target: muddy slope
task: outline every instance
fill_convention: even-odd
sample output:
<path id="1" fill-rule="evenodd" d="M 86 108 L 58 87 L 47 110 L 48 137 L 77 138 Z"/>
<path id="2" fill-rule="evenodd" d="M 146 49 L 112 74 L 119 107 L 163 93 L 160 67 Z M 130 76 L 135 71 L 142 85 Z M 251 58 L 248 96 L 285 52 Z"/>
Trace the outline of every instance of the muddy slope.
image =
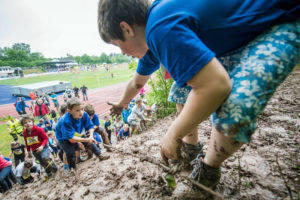
<path id="1" fill-rule="evenodd" d="M 289 189 L 296 200 L 300 195 L 300 140 L 299 136 L 300 130 L 300 71 L 292 73 L 278 90 L 269 103 L 264 113 L 259 118 L 257 131 L 251 143 L 245 146 L 223 164 L 221 182 L 216 190 L 225 197 L 231 199 L 290 199 Z M 185 193 L 191 192 L 189 183 L 177 178 L 177 186 L 174 191 L 170 190 L 162 178 L 165 174 L 161 168 L 148 162 L 143 162 L 135 156 L 127 155 L 126 152 L 142 157 L 149 156 L 159 161 L 159 146 L 161 138 L 174 119 L 174 115 L 160 121 L 140 135 L 131 138 L 114 145 L 118 149 L 123 150 L 125 153 L 110 153 L 111 159 L 100 162 L 94 158 L 78 165 L 77 180 L 73 176 L 65 177 L 62 172 L 62 167 L 55 178 L 51 179 L 47 182 L 41 180 L 25 186 L 14 185 L 13 189 L 4 195 L 0 193 L 0 199 L 86 199 L 90 200 L 95 199 L 191 199 Z M 210 132 L 211 124 L 207 119 L 199 128 L 199 138 L 205 145 L 206 150 Z"/>

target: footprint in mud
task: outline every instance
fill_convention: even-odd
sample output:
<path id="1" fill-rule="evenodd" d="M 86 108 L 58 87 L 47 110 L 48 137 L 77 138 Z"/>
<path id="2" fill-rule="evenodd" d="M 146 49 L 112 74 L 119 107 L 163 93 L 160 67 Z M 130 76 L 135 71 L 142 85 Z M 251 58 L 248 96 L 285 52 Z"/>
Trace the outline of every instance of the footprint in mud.
<path id="1" fill-rule="evenodd" d="M 126 176 L 131 179 L 134 179 L 136 176 L 136 171 L 129 171 Z"/>

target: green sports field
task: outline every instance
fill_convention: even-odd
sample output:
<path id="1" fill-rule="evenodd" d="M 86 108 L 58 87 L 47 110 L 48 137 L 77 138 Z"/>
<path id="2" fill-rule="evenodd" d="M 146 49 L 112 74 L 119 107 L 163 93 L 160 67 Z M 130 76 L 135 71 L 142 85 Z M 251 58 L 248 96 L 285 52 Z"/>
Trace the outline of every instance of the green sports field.
<path id="1" fill-rule="evenodd" d="M 107 71 L 103 69 L 95 72 L 89 71 L 80 72 L 79 74 L 74 74 L 70 72 L 48 75 L 44 75 L 24 78 L 4 80 L 0 81 L 0 85 L 21 85 L 40 82 L 47 81 L 61 80 L 62 81 L 70 81 L 72 85 L 79 87 L 84 84 L 90 89 L 99 88 L 119 83 L 128 81 L 133 75 L 133 71 L 127 68 L 118 68 L 116 69 L 112 69 L 107 72 Z M 10 152 L 10 144 L 13 140 L 9 134 L 6 128 L 6 124 L 0 124 L 0 151 L 4 156 L 8 156 Z M 23 137 L 20 137 L 20 140 L 23 144 Z M 111 77 L 111 73 L 113 73 L 113 78 Z"/>
<path id="2" fill-rule="evenodd" d="M 44 75 L 31 77 L 20 78 L 16 79 L 2 80 L 0 81 L 0 85 L 21 85 L 46 81 L 53 81 L 57 80 L 64 81 L 70 81 L 73 87 L 75 84 L 78 88 L 84 84 L 90 89 L 94 89 L 116 84 L 122 82 L 128 81 L 133 74 L 133 71 L 127 68 L 115 68 L 117 69 L 112 69 L 108 71 L 104 69 L 99 70 L 95 72 L 91 71 L 83 71 L 78 74 L 74 74 L 70 72 L 61 73 L 48 75 Z M 113 73 L 113 77 L 112 79 L 111 73 Z"/>

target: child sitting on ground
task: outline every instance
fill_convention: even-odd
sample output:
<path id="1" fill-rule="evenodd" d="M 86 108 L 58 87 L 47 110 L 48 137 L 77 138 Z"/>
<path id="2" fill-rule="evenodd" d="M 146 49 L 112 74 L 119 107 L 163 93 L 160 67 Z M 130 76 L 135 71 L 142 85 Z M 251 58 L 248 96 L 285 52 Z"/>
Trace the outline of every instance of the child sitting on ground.
<path id="1" fill-rule="evenodd" d="M 39 118 L 39 124 L 38 122 L 37 126 L 45 130 L 46 132 L 45 128 L 46 129 L 45 125 L 44 120 L 42 117 L 40 120 Z"/>
<path id="2" fill-rule="evenodd" d="M 52 126 L 53 122 L 54 121 L 50 120 L 50 118 L 46 116 L 44 117 L 45 121 L 44 122 L 45 128 L 47 131 L 45 132 L 52 131 L 53 130 Z"/>
<path id="3" fill-rule="evenodd" d="M 11 145 L 11 151 L 9 156 L 12 157 L 10 156 L 14 155 L 15 164 L 15 168 L 17 167 L 20 162 L 24 162 L 25 158 L 25 145 L 23 144 L 18 143 L 20 142 L 12 142 Z"/>
<path id="4" fill-rule="evenodd" d="M 77 142 L 81 142 L 85 145 L 86 149 L 90 149 L 100 160 L 105 160 L 109 158 L 109 156 L 102 156 L 99 148 L 96 147 L 95 142 L 93 138 L 94 126 L 87 113 L 83 109 L 83 104 L 78 98 L 74 97 L 67 101 L 67 112 L 62 118 L 62 123 L 61 130 L 62 136 L 60 142 L 60 144 L 66 153 L 68 164 L 70 169 L 76 169 L 75 146 L 78 145 Z M 82 133 L 83 129 L 87 130 L 90 134 L 89 138 L 85 138 L 84 134 Z M 90 159 L 92 155 L 89 154 Z"/>
<path id="5" fill-rule="evenodd" d="M 127 139 L 129 136 L 129 131 L 130 133 L 129 129 L 129 125 L 128 124 L 124 124 L 120 131 L 119 130 L 118 137 L 121 139 Z"/>
<path id="6" fill-rule="evenodd" d="M 31 173 L 36 173 L 38 176 L 39 178 L 40 172 L 40 166 L 32 161 L 33 160 L 27 160 L 21 163 L 20 163 L 16 169 L 16 178 L 19 184 L 22 185 L 34 182 L 34 176 L 31 175 Z"/>
<path id="7" fill-rule="evenodd" d="M 21 120 L 21 124 L 22 124 L 24 128 L 23 135 L 28 154 L 28 157 L 31 158 L 33 153 L 34 156 L 44 168 L 46 172 L 48 177 L 50 177 L 54 171 L 55 174 L 57 171 L 57 167 L 53 160 L 50 157 L 50 152 L 47 142 L 48 144 L 48 138 L 44 130 L 38 126 L 34 125 L 34 119 L 32 115 L 27 114 L 27 115 L 22 116 Z"/>

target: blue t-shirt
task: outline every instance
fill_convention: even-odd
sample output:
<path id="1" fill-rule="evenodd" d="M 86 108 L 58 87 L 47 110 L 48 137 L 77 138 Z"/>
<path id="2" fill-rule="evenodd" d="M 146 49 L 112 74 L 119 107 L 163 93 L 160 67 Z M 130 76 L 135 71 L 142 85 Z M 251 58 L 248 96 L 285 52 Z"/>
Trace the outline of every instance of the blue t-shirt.
<path id="1" fill-rule="evenodd" d="M 73 118 L 71 114 L 68 111 L 62 118 L 63 122 L 62 123 L 61 132 L 62 130 L 62 136 L 61 140 L 67 140 L 73 138 L 74 136 L 81 137 L 82 137 L 84 133 L 82 133 L 83 129 L 84 129 L 87 131 L 94 128 L 94 126 L 91 120 L 86 112 L 84 112 L 83 117 L 77 120 Z"/>
<path id="2" fill-rule="evenodd" d="M 122 114 L 122 116 L 124 123 L 128 123 L 128 119 L 127 121 L 129 115 L 130 115 L 132 111 L 129 107 L 128 109 L 123 109 Z"/>
<path id="3" fill-rule="evenodd" d="M 123 128 L 119 131 L 119 135 L 121 139 L 124 135 L 124 137 L 129 137 L 129 129 L 125 132 Z"/>
<path id="4" fill-rule="evenodd" d="M 52 130 L 53 121 L 51 120 L 50 119 L 50 123 L 47 121 L 44 122 L 45 128 L 46 129 L 50 131 L 51 130 Z M 45 125 L 47 124 L 51 125 L 48 127 Z"/>
<path id="5" fill-rule="evenodd" d="M 109 133 L 111 132 L 111 121 L 109 120 L 107 121 L 105 121 L 104 126 L 105 130 Z"/>
<path id="6" fill-rule="evenodd" d="M 94 114 L 92 121 L 92 123 L 96 126 L 100 126 L 100 122 L 97 114 Z"/>
<path id="7" fill-rule="evenodd" d="M 146 36 L 146 41 L 149 49 L 145 56 L 139 61 L 137 73 L 141 75 L 150 75 L 159 68 L 161 62 L 173 78 L 180 87 L 184 86 L 187 82 L 215 56 L 219 56 L 243 46 L 274 24 L 286 21 L 295 20 L 300 17 L 300 3 L 296 0 L 262 0 L 258 1 L 248 0 L 229 0 L 225 1 L 215 0 L 203 0 L 199 1 L 187 0 L 182 0 L 168 1 L 156 0 L 149 9 L 147 15 Z"/>
<path id="8" fill-rule="evenodd" d="M 57 96 L 58 95 L 54 94 L 49 97 L 51 97 L 53 102 L 55 103 L 58 102 L 57 97 Z"/>
<path id="9" fill-rule="evenodd" d="M 60 141 L 62 140 L 62 130 L 61 129 L 63 122 L 62 118 L 63 117 L 59 118 L 55 128 L 55 132 L 56 138 L 59 142 Z"/>

